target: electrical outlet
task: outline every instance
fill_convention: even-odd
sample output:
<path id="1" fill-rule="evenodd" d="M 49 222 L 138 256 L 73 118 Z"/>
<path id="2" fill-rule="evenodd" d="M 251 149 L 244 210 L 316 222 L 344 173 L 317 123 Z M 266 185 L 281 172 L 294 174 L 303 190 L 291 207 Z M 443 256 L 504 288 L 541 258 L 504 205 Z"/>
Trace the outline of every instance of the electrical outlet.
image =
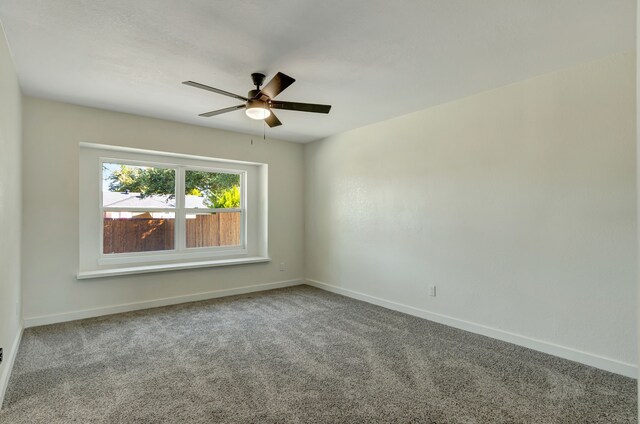
<path id="1" fill-rule="evenodd" d="M 286 266 L 284 262 L 281 262 L 279 268 L 280 271 L 282 272 L 286 270 Z"/>
<path id="2" fill-rule="evenodd" d="M 429 285 L 429 295 L 432 297 L 436 297 L 436 287 L 435 285 L 431 285 L 430 287 Z"/>

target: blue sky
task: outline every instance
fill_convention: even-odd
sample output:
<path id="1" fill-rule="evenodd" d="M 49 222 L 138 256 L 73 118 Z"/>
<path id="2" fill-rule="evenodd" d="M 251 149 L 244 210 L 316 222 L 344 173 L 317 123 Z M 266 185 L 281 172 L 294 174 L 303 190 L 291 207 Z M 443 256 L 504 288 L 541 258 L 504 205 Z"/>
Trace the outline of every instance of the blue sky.
<path id="1" fill-rule="evenodd" d="M 102 186 L 102 190 L 105 191 L 109 191 L 109 180 L 108 178 L 111 173 L 115 170 L 117 170 L 120 166 L 119 164 L 107 163 L 103 163 L 103 175 L 102 179 L 103 181 Z"/>

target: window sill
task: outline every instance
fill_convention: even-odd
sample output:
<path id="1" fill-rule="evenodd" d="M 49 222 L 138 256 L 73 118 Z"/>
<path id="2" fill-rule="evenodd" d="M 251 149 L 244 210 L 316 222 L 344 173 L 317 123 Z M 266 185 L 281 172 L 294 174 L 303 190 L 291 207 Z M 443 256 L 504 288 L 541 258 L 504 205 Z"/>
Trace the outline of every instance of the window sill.
<path id="1" fill-rule="evenodd" d="M 143 266 L 124 267 L 118 268 L 79 272 L 76 277 L 78 280 L 116 276 L 177 270 L 236 265 L 244 264 L 269 262 L 272 260 L 267 257 L 248 257 L 241 258 L 203 261 L 180 263 L 147 265 Z"/>
<path id="2" fill-rule="evenodd" d="M 132 256 L 127 256 L 127 254 L 103 255 L 103 257 L 98 259 L 98 265 L 129 267 L 134 267 L 138 264 L 143 263 L 150 264 L 155 261 L 161 265 L 168 262 L 187 261 L 190 263 L 199 263 L 200 261 L 211 262 L 218 262 L 218 259 L 210 259 L 216 255 L 228 257 L 234 255 L 236 258 L 247 255 L 247 249 L 243 247 L 234 247 L 229 248 L 227 247 L 213 249 L 207 248 L 197 248 L 193 249 L 188 253 L 164 252 L 146 252 L 142 254 L 135 254 Z"/>

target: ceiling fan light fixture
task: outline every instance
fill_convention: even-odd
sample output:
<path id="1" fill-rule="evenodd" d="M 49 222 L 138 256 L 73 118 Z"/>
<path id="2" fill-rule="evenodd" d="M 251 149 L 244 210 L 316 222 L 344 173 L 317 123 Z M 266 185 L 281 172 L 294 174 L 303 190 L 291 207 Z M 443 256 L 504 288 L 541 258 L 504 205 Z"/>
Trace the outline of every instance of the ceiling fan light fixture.
<path id="1" fill-rule="evenodd" d="M 247 102 L 246 107 L 246 114 L 249 118 L 257 120 L 262 120 L 267 118 L 272 114 L 266 102 L 260 100 L 252 99 Z"/>

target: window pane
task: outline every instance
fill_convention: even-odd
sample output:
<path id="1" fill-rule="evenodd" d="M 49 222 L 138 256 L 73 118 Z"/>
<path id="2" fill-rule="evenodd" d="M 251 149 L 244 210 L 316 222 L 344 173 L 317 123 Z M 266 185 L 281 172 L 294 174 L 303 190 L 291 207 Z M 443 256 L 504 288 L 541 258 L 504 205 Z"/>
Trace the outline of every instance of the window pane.
<path id="1" fill-rule="evenodd" d="M 240 174 L 208 172 L 201 171 L 187 170 L 185 173 L 185 207 L 192 209 L 196 208 L 200 209 L 209 208 L 240 208 L 241 203 L 240 180 Z"/>
<path id="2" fill-rule="evenodd" d="M 170 250 L 174 249 L 174 234 L 175 214 L 171 212 L 152 212 L 130 211 L 104 212 L 103 221 L 103 254 L 139 252 Z"/>
<path id="3" fill-rule="evenodd" d="M 239 246 L 241 243 L 240 237 L 241 219 L 241 212 L 219 212 L 217 213 L 198 213 L 186 215 L 186 243 L 188 248 L 223 246 Z"/>
<path id="4" fill-rule="evenodd" d="M 102 180 L 103 202 L 103 207 L 113 207 L 130 208 L 134 207 L 151 208 L 175 208 L 175 170 L 173 169 L 138 166 L 113 163 L 103 163 L 103 176 Z"/>

